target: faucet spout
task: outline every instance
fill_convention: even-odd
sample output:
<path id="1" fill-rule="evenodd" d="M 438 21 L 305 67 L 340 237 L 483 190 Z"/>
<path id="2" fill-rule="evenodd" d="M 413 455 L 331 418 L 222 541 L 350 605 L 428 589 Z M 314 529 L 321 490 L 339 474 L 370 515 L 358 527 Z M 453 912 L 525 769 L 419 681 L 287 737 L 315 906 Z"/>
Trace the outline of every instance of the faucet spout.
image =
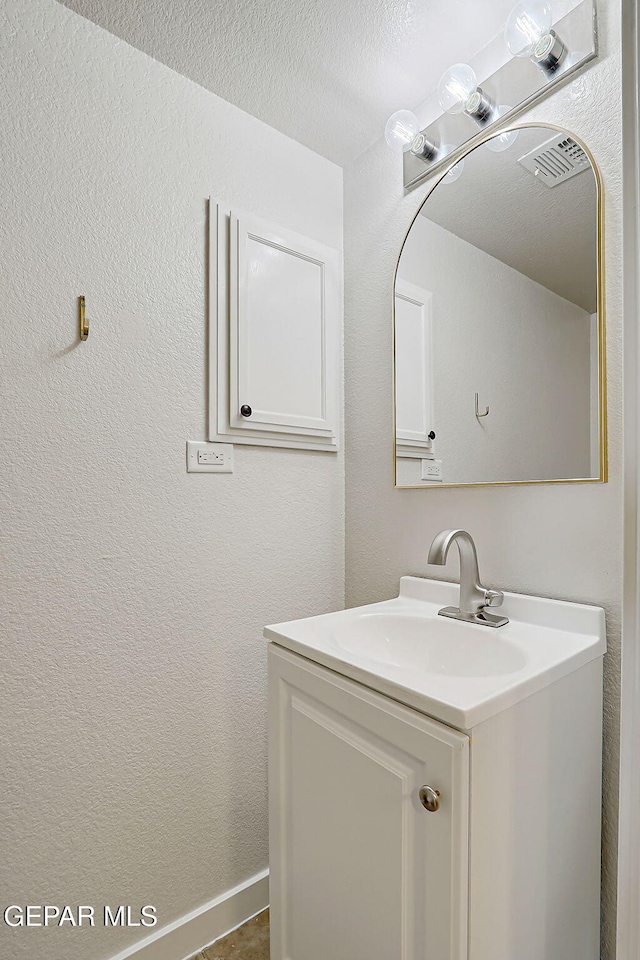
<path id="1" fill-rule="evenodd" d="M 508 622 L 508 618 L 500 617 L 485 612 L 487 606 L 500 606 L 505 596 L 499 591 L 487 590 L 480 581 L 477 553 L 474 541 L 470 534 L 462 529 L 442 530 L 434 539 L 429 550 L 428 564 L 445 565 L 450 547 L 455 542 L 459 550 L 460 562 L 460 594 L 459 607 L 446 607 L 439 611 L 440 615 L 496 627 L 501 626 Z"/>

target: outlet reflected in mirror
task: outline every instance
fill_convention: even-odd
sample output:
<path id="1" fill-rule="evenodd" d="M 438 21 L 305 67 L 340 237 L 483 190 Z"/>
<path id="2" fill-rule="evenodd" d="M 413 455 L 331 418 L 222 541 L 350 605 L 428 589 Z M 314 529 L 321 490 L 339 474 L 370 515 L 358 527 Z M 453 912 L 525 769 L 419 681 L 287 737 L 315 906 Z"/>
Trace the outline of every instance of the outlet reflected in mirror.
<path id="1" fill-rule="evenodd" d="M 406 237 L 398 263 L 394 297 L 396 465 L 396 486 L 436 487 L 444 485 L 606 480 L 604 334 L 601 264 L 601 196 L 599 178 L 588 153 L 571 133 L 543 126 L 525 126 L 507 148 L 497 152 L 484 143 L 467 154 L 459 177 L 439 179 L 420 209 Z"/>

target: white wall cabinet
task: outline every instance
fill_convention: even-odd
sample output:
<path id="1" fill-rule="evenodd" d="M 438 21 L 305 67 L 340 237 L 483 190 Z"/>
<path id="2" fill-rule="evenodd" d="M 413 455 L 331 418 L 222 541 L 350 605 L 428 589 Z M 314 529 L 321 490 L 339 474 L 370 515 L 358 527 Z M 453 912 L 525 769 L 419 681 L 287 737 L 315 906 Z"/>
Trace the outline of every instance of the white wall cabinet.
<path id="1" fill-rule="evenodd" d="M 271 960 L 599 960 L 600 765 L 602 660 L 598 659 L 468 731 L 456 730 L 272 643 L 269 648 L 270 729 Z M 424 784 L 440 791 L 439 809 L 428 812 L 418 794 Z"/>
<path id="2" fill-rule="evenodd" d="M 241 214 L 210 204 L 211 244 L 211 309 L 216 321 L 211 331 L 210 439 L 278 446 L 294 446 L 333 451 L 338 447 L 340 395 L 341 288 L 339 252 L 322 244 L 249 215 Z"/>

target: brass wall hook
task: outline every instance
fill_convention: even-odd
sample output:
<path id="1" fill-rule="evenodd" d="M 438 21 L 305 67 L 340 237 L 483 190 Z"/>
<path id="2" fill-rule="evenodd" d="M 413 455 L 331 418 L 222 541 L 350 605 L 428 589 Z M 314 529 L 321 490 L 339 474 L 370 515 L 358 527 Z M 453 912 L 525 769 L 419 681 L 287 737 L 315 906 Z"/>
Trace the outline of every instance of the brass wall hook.
<path id="1" fill-rule="evenodd" d="M 79 296 L 78 299 L 79 335 L 81 341 L 87 341 L 89 334 L 89 321 L 85 314 L 85 296 Z"/>
<path id="2" fill-rule="evenodd" d="M 488 416 L 490 408 L 487 404 L 484 414 L 479 412 L 479 395 L 476 391 L 475 396 L 475 415 L 477 419 L 479 419 Z"/>

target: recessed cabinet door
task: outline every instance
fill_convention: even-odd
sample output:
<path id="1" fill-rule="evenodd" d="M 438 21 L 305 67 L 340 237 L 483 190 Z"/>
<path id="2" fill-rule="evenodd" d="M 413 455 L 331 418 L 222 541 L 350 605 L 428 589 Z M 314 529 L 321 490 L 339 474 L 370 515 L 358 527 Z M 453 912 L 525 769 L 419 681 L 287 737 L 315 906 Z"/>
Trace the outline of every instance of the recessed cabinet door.
<path id="1" fill-rule="evenodd" d="M 292 232 L 272 227 L 253 217 L 231 215 L 230 254 L 230 423 L 233 428 L 248 432 L 265 430 L 314 437 L 332 442 L 337 431 L 337 388 L 339 317 L 339 265 L 336 251 Z"/>
<path id="2" fill-rule="evenodd" d="M 468 737 L 272 644 L 270 648 L 270 805 L 272 960 L 465 960 L 467 954 L 468 844 Z M 420 802 L 420 788 L 427 785 L 440 792 L 438 809 L 430 812 Z"/>
<path id="3" fill-rule="evenodd" d="M 396 412 L 396 455 L 422 457 L 433 448 L 429 433 L 434 430 L 433 397 L 432 295 L 429 291 L 399 279 L 396 283 L 395 302 L 395 390 Z"/>

